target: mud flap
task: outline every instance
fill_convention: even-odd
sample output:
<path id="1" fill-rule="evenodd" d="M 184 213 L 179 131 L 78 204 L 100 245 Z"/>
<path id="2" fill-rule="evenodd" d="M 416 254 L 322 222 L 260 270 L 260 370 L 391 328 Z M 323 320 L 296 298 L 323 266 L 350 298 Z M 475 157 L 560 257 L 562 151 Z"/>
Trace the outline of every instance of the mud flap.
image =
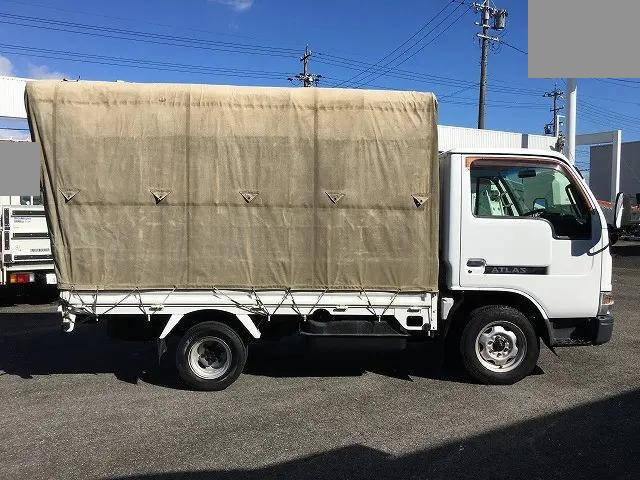
<path id="1" fill-rule="evenodd" d="M 164 338 L 158 338 L 157 341 L 157 355 L 158 365 L 159 363 L 160 365 L 163 354 L 166 353 L 167 349 L 166 342 Z"/>

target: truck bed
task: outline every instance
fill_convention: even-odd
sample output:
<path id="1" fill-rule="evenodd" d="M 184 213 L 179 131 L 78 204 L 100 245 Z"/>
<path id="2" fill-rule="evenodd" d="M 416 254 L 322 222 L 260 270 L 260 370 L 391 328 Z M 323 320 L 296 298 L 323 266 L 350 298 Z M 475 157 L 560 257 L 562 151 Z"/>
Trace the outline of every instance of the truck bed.
<path id="1" fill-rule="evenodd" d="M 174 285 L 180 289 L 230 288 L 228 289 L 433 292 L 438 288 L 438 232 L 439 212 L 436 101 L 431 93 L 314 88 L 310 89 L 188 85 L 39 81 L 27 83 L 26 98 L 32 131 L 42 145 L 44 196 L 50 223 L 59 284 L 62 289 L 103 290 L 163 289 Z"/>

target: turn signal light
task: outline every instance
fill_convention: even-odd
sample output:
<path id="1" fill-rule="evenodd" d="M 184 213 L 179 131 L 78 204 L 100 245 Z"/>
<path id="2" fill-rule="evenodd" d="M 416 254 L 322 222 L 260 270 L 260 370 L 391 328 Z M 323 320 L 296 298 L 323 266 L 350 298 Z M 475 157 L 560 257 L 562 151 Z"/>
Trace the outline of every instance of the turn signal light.
<path id="1" fill-rule="evenodd" d="M 614 298 L 612 292 L 600 292 L 600 302 L 599 308 L 598 315 L 602 316 L 603 315 L 608 315 L 611 313 L 614 302 Z"/>
<path id="2" fill-rule="evenodd" d="M 33 273 L 11 273 L 9 276 L 9 284 L 17 284 L 30 283 L 34 282 L 34 277 L 35 277 Z"/>

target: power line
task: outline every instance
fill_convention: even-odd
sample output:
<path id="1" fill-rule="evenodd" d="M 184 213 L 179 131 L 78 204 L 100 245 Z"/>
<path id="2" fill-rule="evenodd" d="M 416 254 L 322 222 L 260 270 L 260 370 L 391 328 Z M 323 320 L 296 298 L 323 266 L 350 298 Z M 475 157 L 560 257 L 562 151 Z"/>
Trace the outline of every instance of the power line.
<path id="1" fill-rule="evenodd" d="M 289 57 L 295 55 L 294 50 L 285 48 L 217 41 L 190 37 L 160 34 L 117 28 L 108 27 L 4 13 L 0 12 L 0 23 L 19 24 L 27 27 L 69 32 L 77 34 L 173 46 L 204 49 L 232 53 Z M 417 53 L 435 39 L 427 43 L 394 66 L 387 65 L 383 66 L 328 54 L 317 54 L 334 61 L 316 59 L 317 62 L 371 74 L 384 75 L 407 80 L 451 86 L 464 89 L 471 88 L 476 84 L 458 79 L 402 70 L 396 67 Z M 264 78 L 270 75 L 287 75 L 282 72 L 270 72 L 266 74 L 261 72 L 222 70 L 211 70 L 212 67 L 165 63 L 156 62 L 151 64 L 140 59 L 128 59 L 102 56 L 86 57 L 90 54 L 82 54 L 85 62 L 119 66 L 123 63 L 134 68 L 150 68 L 158 70 L 179 71 L 189 73 L 215 73 L 227 76 L 246 76 L 250 78 Z M 68 58 L 73 52 L 47 51 L 43 49 L 38 50 L 30 49 L 31 55 L 46 58 L 51 58 L 69 61 L 78 61 L 78 58 Z M 506 94 L 523 95 L 539 93 L 535 90 L 503 86 L 492 88 Z M 5 52 L 15 54 L 24 54 L 26 48 L 13 45 L 4 45 Z M 365 85 L 370 85 L 374 79 L 369 78 Z M 22 49 L 19 52 L 5 49 Z M 442 35 L 450 25 L 437 35 Z M 127 63 L 136 63 L 139 65 L 129 65 Z M 405 51 L 411 51 L 413 46 Z"/>
<path id="2" fill-rule="evenodd" d="M 462 88 L 476 88 L 479 84 L 475 82 L 468 81 L 457 78 L 438 76 L 412 71 L 397 69 L 394 74 L 390 71 L 386 75 L 387 77 L 412 81 L 420 83 L 426 83 L 453 87 Z M 505 82 L 495 81 L 498 85 L 494 87 L 489 86 L 488 90 L 510 95 L 533 95 L 537 96 L 543 93 L 539 90 L 530 89 L 519 87 L 513 87 Z M 316 62 L 349 70 L 360 71 L 366 68 L 360 64 L 372 65 L 356 60 L 350 63 L 345 60 L 328 61 L 321 58 L 316 60 Z M 322 54 L 325 58 L 328 54 Z M 380 66 L 376 71 L 380 72 Z M 317 55 L 322 55 L 318 52 Z"/>
<path id="3" fill-rule="evenodd" d="M 369 76 L 358 83 L 355 87 L 365 86 L 376 80 L 382 76 L 387 74 L 391 69 L 394 69 L 406 62 L 412 58 L 437 39 L 447 31 L 465 15 L 469 11 L 470 7 L 451 22 L 441 31 L 429 41 L 423 44 L 416 50 L 387 69 L 383 72 L 372 78 Z M 465 3 L 460 2 L 460 4 L 446 16 L 433 28 L 426 34 L 421 37 L 418 41 L 402 52 L 389 62 L 385 64 L 384 69 L 390 65 L 395 61 L 409 52 L 438 28 Z"/>
<path id="4" fill-rule="evenodd" d="M 521 108 L 529 110 L 534 109 L 543 109 L 546 108 L 542 106 L 522 104 L 514 104 L 510 105 L 506 104 L 499 104 L 487 103 L 486 106 L 487 108 L 508 109 L 517 108 Z M 447 105 L 472 106 L 478 105 L 475 99 L 474 100 L 465 102 L 456 100 L 447 100 L 446 102 L 442 102 L 442 105 L 446 106 Z"/>
<path id="5" fill-rule="evenodd" d="M 202 65 L 155 61 L 147 59 L 100 55 L 83 52 L 77 52 L 66 50 L 55 50 L 11 44 L 0 44 L 0 50 L 6 54 L 28 55 L 40 58 L 47 58 L 80 63 L 91 63 L 105 65 L 189 73 L 204 74 L 212 73 L 224 76 L 277 79 L 281 79 L 288 73 L 279 71 L 249 70 L 245 69 L 223 68 Z M 343 79 L 327 76 L 321 78 L 338 82 L 344 81 Z M 385 89 L 391 88 L 375 84 L 374 88 Z"/>
<path id="6" fill-rule="evenodd" d="M 185 26 L 155 22 L 144 20 L 111 15 L 102 14 L 94 12 L 90 12 L 77 9 L 66 9 L 35 2 L 25 2 L 17 0 L 3 0 L 7 2 L 28 7 L 36 7 L 40 9 L 44 9 L 70 14 L 81 15 L 132 23 L 138 25 L 143 24 L 172 29 L 177 30 L 186 30 L 210 34 L 222 35 L 231 37 L 244 38 L 257 38 L 247 35 L 236 34 L 225 32 L 221 32 L 198 28 L 191 26 Z"/>
<path id="7" fill-rule="evenodd" d="M 399 45 L 379 60 L 373 64 L 372 64 L 364 70 L 350 78 L 347 82 L 350 83 L 358 77 L 365 74 L 371 70 L 371 68 L 377 66 L 392 55 L 403 47 L 412 40 L 426 28 L 448 8 L 452 4 L 457 0 L 451 0 L 441 9 L 406 40 Z"/>
<path id="8" fill-rule="evenodd" d="M 132 30 L 125 29 L 114 27 L 110 27 L 99 25 L 94 25 L 40 17 L 33 17 L 8 13 L 4 12 L 0 12 L 0 17 L 25 21 L 83 29 L 90 30 L 101 31 L 147 37 L 189 42 L 217 45 L 221 46 L 266 49 L 291 53 L 295 52 L 294 48 L 273 47 L 251 44 L 245 44 L 234 42 L 225 42 L 199 38 L 193 37 L 187 37 Z"/>
<path id="9" fill-rule="evenodd" d="M 453 92 L 439 97 L 441 99 L 451 97 L 475 87 L 475 85 L 469 85 Z"/>
<path id="10" fill-rule="evenodd" d="M 393 68 L 385 75 L 392 78 L 399 78 L 412 80 L 417 79 L 422 79 L 427 80 L 433 83 L 452 86 L 464 86 L 477 87 L 478 83 L 462 80 L 459 78 L 434 75 L 397 68 Z M 374 64 L 360 60 L 320 52 L 315 53 L 323 59 L 316 59 L 316 62 L 351 70 L 361 71 L 374 65 Z M 503 81 L 496 80 L 495 83 L 501 85 L 502 93 L 511 93 L 529 95 L 539 95 L 542 91 L 535 89 L 530 89 L 519 87 L 513 87 Z M 384 67 L 377 67 L 371 70 L 378 72 L 385 72 Z"/>
<path id="11" fill-rule="evenodd" d="M 608 83 L 613 84 L 619 86 L 624 86 L 630 88 L 640 88 L 640 85 L 637 85 L 631 84 L 627 82 L 622 82 L 618 79 L 605 79 L 595 78 L 594 80 L 605 83 Z"/>
<path id="12" fill-rule="evenodd" d="M 34 57 L 55 59 L 67 61 L 144 69 L 201 74 L 216 74 L 222 76 L 227 76 L 274 79 L 281 79 L 287 73 L 281 72 L 212 67 L 212 66 L 153 61 L 146 59 L 99 55 L 85 53 L 29 47 L 0 43 L 0 50 L 6 54 L 27 54 Z"/>
<path id="13" fill-rule="evenodd" d="M 590 95 L 581 94 L 581 98 L 589 98 L 595 100 L 602 100 L 617 103 L 629 104 L 633 105 L 640 106 L 640 102 L 620 99 L 618 98 L 606 97 Z"/>
<path id="14" fill-rule="evenodd" d="M 579 118 L 583 117 L 591 123 L 607 129 L 619 128 L 621 127 L 627 131 L 635 133 L 640 133 L 638 129 L 638 123 L 622 121 L 614 115 L 608 114 L 596 108 L 591 107 L 587 105 L 582 105 L 578 112 Z"/>
<path id="15" fill-rule="evenodd" d="M 640 81 L 636 80 L 628 79 L 613 79 L 613 78 L 609 80 L 613 80 L 617 82 L 625 83 L 640 84 Z"/>
<path id="16" fill-rule="evenodd" d="M 410 72 L 402 70 L 397 70 L 397 73 L 386 73 L 385 75 L 389 77 L 394 78 L 413 80 L 433 81 L 433 83 L 457 87 L 464 85 L 468 85 L 473 83 L 453 78 L 438 77 L 416 72 Z M 367 68 L 351 63 L 339 60 L 331 60 L 317 59 L 316 61 L 320 63 L 356 71 L 362 71 Z M 383 72 L 380 66 L 372 71 L 379 72 Z"/>
<path id="17" fill-rule="evenodd" d="M 0 12 L 0 23 L 47 30 L 64 32 L 97 37 L 133 41 L 152 44 L 200 49 L 230 53 L 238 53 L 256 55 L 264 55 L 284 57 L 288 58 L 295 55 L 295 50 L 269 46 L 216 41 L 191 37 L 185 37 L 124 29 L 111 27 L 107 27 L 35 17 L 24 16 Z"/>
<path id="18" fill-rule="evenodd" d="M 281 80 L 285 72 L 224 68 L 220 68 L 202 65 L 155 61 L 146 59 L 100 55 L 62 50 L 56 50 L 5 44 L 0 44 L 0 53 L 22 54 L 27 53 L 35 57 L 50 58 L 73 62 L 88 63 L 162 71 L 178 72 L 196 74 L 212 74 L 229 77 L 250 78 L 259 78 L 271 80 Z M 546 107 L 535 104 L 511 102 L 507 101 L 498 101 L 487 105 L 491 108 L 505 109 L 516 108 L 537 109 Z M 445 105 L 469 106 L 474 105 L 474 99 L 460 96 L 457 100 L 453 99 L 443 103 Z M 440 97 L 446 98 L 465 90 L 460 88 L 458 91 Z M 344 80 L 332 77 L 322 77 L 331 80 L 342 81 Z M 388 89 L 388 87 L 376 86 L 381 89 Z"/>
<path id="19" fill-rule="evenodd" d="M 139 58 L 133 58 L 110 56 L 76 52 L 65 50 L 56 50 L 7 44 L 0 44 L 0 51 L 5 54 L 28 55 L 39 58 L 46 58 L 81 63 L 86 63 L 160 71 L 164 71 L 204 75 L 210 74 L 225 77 L 247 78 L 273 80 L 279 80 L 288 74 L 287 72 L 225 68 L 220 68 L 203 65 L 187 64 L 171 62 L 162 62 Z M 454 96 L 477 85 L 470 84 L 439 98 L 448 98 Z M 542 108 L 536 105 L 512 105 L 503 108 Z M 339 82 L 343 79 L 326 76 L 323 79 Z M 389 87 L 377 85 L 371 85 L 375 88 L 382 89 L 390 89 Z M 501 105 L 491 105 L 496 108 Z"/>
<path id="20" fill-rule="evenodd" d="M 333 86 L 338 86 L 351 83 L 354 80 L 364 74 L 370 71 L 372 67 L 374 67 L 378 65 L 401 48 L 414 38 L 420 33 L 436 19 L 442 13 L 453 3 L 457 0 L 450 0 L 446 5 L 425 23 L 405 41 L 379 60 L 361 72 L 344 81 L 339 84 Z"/>
<path id="21" fill-rule="evenodd" d="M 203 65 L 156 61 L 142 58 L 136 58 L 102 55 L 64 50 L 57 50 L 0 43 L 0 53 L 9 54 L 28 55 L 39 58 L 46 58 L 81 63 L 86 63 L 142 69 L 197 74 L 215 74 L 220 76 L 269 79 L 274 80 L 279 80 L 286 76 L 288 72 L 224 68 Z M 327 76 L 321 78 L 338 82 L 344 81 L 343 79 Z M 384 86 L 373 85 L 379 89 L 392 89 Z"/>
<path id="22" fill-rule="evenodd" d="M 528 55 L 528 52 L 517 47 L 507 42 L 503 39 L 500 39 L 498 43 L 503 44 L 519 52 L 525 54 L 523 55 Z"/>
<path id="23" fill-rule="evenodd" d="M 593 103 L 587 102 L 583 100 L 581 103 L 605 113 L 614 118 L 623 120 L 624 121 L 635 122 L 640 123 L 640 117 L 636 117 L 625 114 L 615 111 L 606 109 Z"/>
<path id="24" fill-rule="evenodd" d="M 514 107 L 523 107 L 544 110 L 548 108 L 544 105 L 534 103 L 514 102 L 496 100 L 488 103 L 496 106 L 501 105 L 499 106 Z M 472 102 L 477 103 L 477 99 L 468 97 L 459 97 L 455 100 L 466 100 Z"/>
<path id="25" fill-rule="evenodd" d="M 434 83 L 446 86 L 459 87 L 466 84 L 465 83 L 454 79 L 450 80 L 437 81 L 437 80 L 424 77 L 419 74 L 414 76 L 400 72 L 398 73 L 392 73 L 387 75 L 389 78 L 405 80 L 414 80 L 420 83 Z M 328 61 L 321 58 L 315 60 L 321 64 L 340 68 L 352 71 L 362 71 L 366 68 L 360 66 L 348 64 L 341 61 Z M 329 86 L 337 86 L 337 84 Z"/>

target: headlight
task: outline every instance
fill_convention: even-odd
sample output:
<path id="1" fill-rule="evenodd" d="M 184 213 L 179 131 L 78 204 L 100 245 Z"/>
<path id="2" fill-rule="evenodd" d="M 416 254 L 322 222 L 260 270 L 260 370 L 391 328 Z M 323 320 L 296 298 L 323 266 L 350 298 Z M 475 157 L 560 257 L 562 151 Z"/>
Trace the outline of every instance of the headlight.
<path id="1" fill-rule="evenodd" d="M 600 295 L 599 303 L 598 316 L 610 315 L 614 304 L 614 298 L 612 292 L 601 292 Z"/>

